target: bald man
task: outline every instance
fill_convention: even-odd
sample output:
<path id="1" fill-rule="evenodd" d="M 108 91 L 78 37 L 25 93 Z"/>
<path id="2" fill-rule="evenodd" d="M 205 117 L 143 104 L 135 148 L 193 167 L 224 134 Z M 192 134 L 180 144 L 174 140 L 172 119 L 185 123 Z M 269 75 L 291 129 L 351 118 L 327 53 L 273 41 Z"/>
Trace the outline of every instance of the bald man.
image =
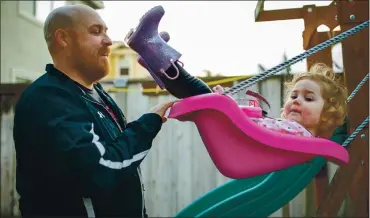
<path id="1" fill-rule="evenodd" d="M 55 216 L 64 217 L 70 216 L 79 217 L 146 217 L 143 188 L 139 167 L 152 145 L 153 141 L 166 119 L 164 115 L 166 111 L 174 102 L 157 105 L 148 112 L 135 121 L 128 123 L 119 108 L 98 82 L 108 73 L 108 57 L 112 43 L 107 34 L 107 27 L 98 14 L 90 7 L 78 5 L 61 7 L 51 12 L 45 21 L 44 36 L 54 64 L 47 64 L 45 73 L 27 88 L 16 105 L 14 123 L 14 137 L 17 160 L 17 190 L 20 196 L 19 205 L 22 217 L 31 217 Z"/>

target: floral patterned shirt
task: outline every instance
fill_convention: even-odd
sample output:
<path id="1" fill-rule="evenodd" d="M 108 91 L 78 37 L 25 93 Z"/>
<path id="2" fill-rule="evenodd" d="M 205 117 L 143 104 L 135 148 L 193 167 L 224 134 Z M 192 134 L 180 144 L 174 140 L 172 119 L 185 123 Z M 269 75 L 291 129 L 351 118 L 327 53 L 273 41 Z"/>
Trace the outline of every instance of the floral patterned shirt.
<path id="1" fill-rule="evenodd" d="M 250 118 L 259 125 L 267 128 L 271 130 L 283 133 L 295 135 L 310 137 L 313 137 L 311 133 L 301 125 L 295 121 L 282 119 L 277 119 L 266 117 L 262 118 Z"/>

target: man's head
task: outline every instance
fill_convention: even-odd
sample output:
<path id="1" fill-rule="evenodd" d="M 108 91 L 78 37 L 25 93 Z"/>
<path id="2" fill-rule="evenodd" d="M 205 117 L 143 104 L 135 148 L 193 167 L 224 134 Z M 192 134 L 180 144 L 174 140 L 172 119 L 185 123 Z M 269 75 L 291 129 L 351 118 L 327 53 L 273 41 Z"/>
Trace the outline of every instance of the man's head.
<path id="1" fill-rule="evenodd" d="M 109 65 L 108 58 L 112 41 L 107 35 L 107 28 L 104 22 L 95 10 L 90 7 L 83 5 L 71 5 L 58 8 L 51 12 L 46 19 L 44 26 L 44 36 L 55 65 L 73 72 L 72 73 L 81 78 L 86 83 L 93 83 L 104 77 L 109 72 Z M 70 72 L 64 72 L 68 74 Z"/>

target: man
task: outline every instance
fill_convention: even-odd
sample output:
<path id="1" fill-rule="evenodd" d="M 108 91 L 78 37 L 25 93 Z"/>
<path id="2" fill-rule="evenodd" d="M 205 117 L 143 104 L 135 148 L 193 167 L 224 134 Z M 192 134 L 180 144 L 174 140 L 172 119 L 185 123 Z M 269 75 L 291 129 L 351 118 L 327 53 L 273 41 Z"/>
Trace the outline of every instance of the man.
<path id="1" fill-rule="evenodd" d="M 17 159 L 17 190 L 20 196 L 19 204 L 22 216 L 27 217 L 57 216 L 92 217 L 146 217 L 143 189 L 141 182 L 139 166 L 151 147 L 153 140 L 161 128 L 165 112 L 174 102 L 157 105 L 137 120 L 127 124 L 120 109 L 102 88 L 98 81 L 108 73 L 108 58 L 112 41 L 107 35 L 107 27 L 98 14 L 89 6 L 77 5 L 61 7 L 51 12 L 45 21 L 44 34 L 53 63 L 46 66 L 46 73 L 27 88 L 16 105 L 14 123 L 14 137 Z"/>

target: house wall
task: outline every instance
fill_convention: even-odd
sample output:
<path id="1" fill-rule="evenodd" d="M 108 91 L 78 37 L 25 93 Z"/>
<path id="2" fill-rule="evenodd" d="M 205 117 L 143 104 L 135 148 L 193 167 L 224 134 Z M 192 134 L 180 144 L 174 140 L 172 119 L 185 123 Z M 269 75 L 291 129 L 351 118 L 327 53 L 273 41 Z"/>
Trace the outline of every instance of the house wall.
<path id="1" fill-rule="evenodd" d="M 109 74 L 103 79 L 114 79 L 120 77 L 120 66 L 123 65 L 127 66 L 129 69 L 129 78 L 132 79 L 147 78 L 151 77 L 147 70 L 140 65 L 137 60 L 137 56 L 135 52 L 128 48 L 124 48 L 126 49 L 120 49 L 117 51 L 112 51 L 112 52 L 109 58 L 110 62 L 110 69 Z"/>
<path id="2" fill-rule="evenodd" d="M 119 56 L 114 54 L 111 54 L 109 57 L 109 71 L 108 75 L 103 79 L 112 79 L 116 78 L 116 76 L 118 73 L 117 67 L 118 65 Z"/>
<path id="3" fill-rule="evenodd" d="M 46 45 L 43 34 L 43 23 L 35 18 L 27 9 L 32 8 L 33 1 L 1 1 L 1 83 L 25 82 L 21 78 L 32 80 L 40 76 L 44 71 L 46 63 L 51 63 L 52 60 Z M 68 1 L 67 4 L 85 4 L 89 1 Z"/>
<path id="4" fill-rule="evenodd" d="M 22 11 L 20 1 L 1 1 L 1 83 L 17 82 L 12 77 L 16 74 L 21 74 L 32 78 L 40 76 L 44 70 L 45 64 L 51 62 L 51 58 L 48 52 L 46 44 L 43 36 L 42 23 L 38 21 L 30 15 Z M 32 1 L 28 1 L 25 3 L 29 3 Z"/>

